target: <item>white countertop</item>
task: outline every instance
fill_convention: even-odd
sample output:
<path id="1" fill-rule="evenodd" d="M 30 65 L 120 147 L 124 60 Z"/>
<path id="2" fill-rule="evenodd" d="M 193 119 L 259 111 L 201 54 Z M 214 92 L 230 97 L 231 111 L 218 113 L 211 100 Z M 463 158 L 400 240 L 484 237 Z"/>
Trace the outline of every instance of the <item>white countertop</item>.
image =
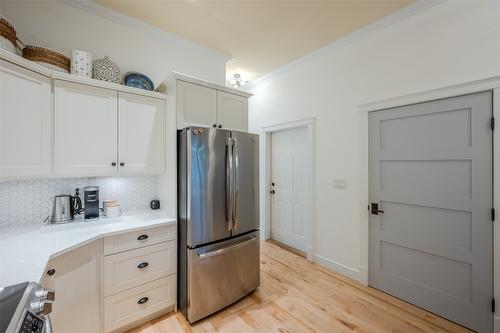
<path id="1" fill-rule="evenodd" d="M 39 281 L 50 258 L 58 256 L 75 248 L 105 236 L 113 235 L 135 230 L 145 229 L 155 226 L 175 224 L 177 219 L 169 217 L 164 211 L 150 211 L 113 218 L 102 218 L 98 221 L 89 222 L 77 221 L 71 223 L 58 225 L 33 225 L 20 227 L 0 228 L 0 288 L 5 286 L 28 281 Z"/>

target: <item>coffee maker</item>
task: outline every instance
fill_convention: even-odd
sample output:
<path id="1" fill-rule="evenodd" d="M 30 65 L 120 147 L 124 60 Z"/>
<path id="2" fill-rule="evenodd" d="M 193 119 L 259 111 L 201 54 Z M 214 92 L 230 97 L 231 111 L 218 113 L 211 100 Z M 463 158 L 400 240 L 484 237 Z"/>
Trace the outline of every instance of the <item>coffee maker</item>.
<path id="1" fill-rule="evenodd" d="M 84 219 L 87 221 L 92 220 L 99 219 L 99 186 L 89 186 L 84 188 Z"/>

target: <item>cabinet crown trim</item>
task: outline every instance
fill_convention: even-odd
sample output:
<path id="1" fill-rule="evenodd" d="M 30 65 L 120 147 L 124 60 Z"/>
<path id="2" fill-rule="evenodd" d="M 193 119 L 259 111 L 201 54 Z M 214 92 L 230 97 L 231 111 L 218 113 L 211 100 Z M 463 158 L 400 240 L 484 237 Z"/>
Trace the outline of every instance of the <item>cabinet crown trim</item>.
<path id="1" fill-rule="evenodd" d="M 185 74 L 174 71 L 168 76 L 158 88 L 158 92 L 167 93 L 166 87 L 170 81 L 177 80 L 182 81 L 210 88 L 217 90 L 244 97 L 249 97 L 253 96 L 253 94 L 240 90 L 228 87 L 211 82 L 198 78 Z"/>

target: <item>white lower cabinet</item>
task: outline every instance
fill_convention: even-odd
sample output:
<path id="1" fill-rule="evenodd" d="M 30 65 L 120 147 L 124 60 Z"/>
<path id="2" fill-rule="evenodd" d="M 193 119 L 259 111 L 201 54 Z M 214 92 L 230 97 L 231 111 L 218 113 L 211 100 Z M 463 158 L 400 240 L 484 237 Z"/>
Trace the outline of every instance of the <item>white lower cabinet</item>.
<path id="1" fill-rule="evenodd" d="M 104 254 L 107 255 L 125 251 L 155 244 L 176 239 L 176 230 L 175 226 L 162 226 L 158 227 L 155 227 L 144 230 L 138 230 L 104 238 Z"/>
<path id="2" fill-rule="evenodd" d="M 54 332 L 88 333 L 113 332 L 123 332 L 140 324 L 168 312 L 176 310 L 176 297 L 177 283 L 176 274 L 177 256 L 175 234 L 176 236 L 176 225 L 169 225 L 128 232 L 99 239 L 71 250 L 52 259 L 48 262 L 45 273 L 40 282 L 43 287 L 56 290 L 51 316 Z M 140 243 L 149 239 L 154 243 Z M 107 244 L 108 251 L 103 251 Z M 139 236 L 141 241 L 136 241 Z"/>
<path id="3" fill-rule="evenodd" d="M 135 231 L 104 238 L 103 276 L 104 332 L 122 332 L 159 315 L 175 309 L 176 299 L 176 274 L 177 256 L 175 235 L 176 231 L 176 225 L 170 225 Z"/>
<path id="4" fill-rule="evenodd" d="M 104 257 L 104 292 L 105 296 L 111 295 L 129 288 L 149 282 L 167 275 L 175 274 L 175 262 L 173 254 L 175 251 L 175 241 L 170 241 L 157 244 Z"/>
<path id="5" fill-rule="evenodd" d="M 123 331 L 131 328 L 141 321 L 148 320 L 166 310 L 172 309 L 175 302 L 176 292 L 176 275 L 174 274 L 153 281 L 124 291 L 105 298 L 104 301 L 104 332 Z"/>
<path id="6" fill-rule="evenodd" d="M 101 288 L 102 246 L 102 239 L 101 239 L 75 249 L 51 259 L 48 263 L 45 275 L 41 279 L 42 286 L 55 290 L 55 300 L 51 314 L 51 318 L 54 332 L 88 333 L 93 332 L 102 332 L 102 292 Z"/>

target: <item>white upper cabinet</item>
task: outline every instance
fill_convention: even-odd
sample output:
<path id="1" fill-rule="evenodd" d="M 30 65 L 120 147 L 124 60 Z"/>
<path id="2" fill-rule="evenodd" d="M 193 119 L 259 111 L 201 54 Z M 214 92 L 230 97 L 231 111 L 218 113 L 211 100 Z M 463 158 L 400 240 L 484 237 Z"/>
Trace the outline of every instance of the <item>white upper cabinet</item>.
<path id="1" fill-rule="evenodd" d="M 119 174 L 160 174 L 165 168 L 165 100 L 124 93 L 119 92 L 119 125 L 118 129 L 119 135 Z"/>
<path id="2" fill-rule="evenodd" d="M 178 81 L 177 88 L 177 106 L 178 110 L 177 114 L 178 122 L 178 128 L 182 128 L 191 125 L 207 127 L 211 127 L 217 123 L 217 103 L 216 90 L 198 85 L 189 83 L 182 81 Z"/>
<path id="3" fill-rule="evenodd" d="M 52 149 L 52 138 L 51 83 L 50 78 L 22 68 L 0 59 L 0 180 L 9 178 L 43 176 L 49 175 L 51 171 Z"/>
<path id="4" fill-rule="evenodd" d="M 161 174 L 165 168 L 165 155 L 166 143 L 165 132 L 166 122 L 165 118 L 166 108 L 164 99 L 138 95 L 90 86 L 83 84 L 55 80 L 55 144 L 54 173 L 58 175 L 79 176 L 90 176 L 122 174 L 127 175 Z"/>
<path id="5" fill-rule="evenodd" d="M 177 73 L 173 73 L 159 88 L 168 94 L 170 99 L 175 101 L 169 105 L 174 108 L 177 115 L 177 128 L 180 129 L 190 126 L 213 127 L 242 131 L 248 131 L 248 99 L 252 94 L 227 87 L 204 81 L 181 74 Z"/>
<path id="6" fill-rule="evenodd" d="M 54 110 L 55 114 L 54 149 L 54 171 L 56 175 L 86 176 L 101 175 L 108 175 L 116 172 L 118 165 L 117 149 L 118 145 L 117 121 L 118 105 L 116 91 L 89 86 L 81 84 L 55 80 L 55 100 Z"/>
<path id="7" fill-rule="evenodd" d="M 217 91 L 217 123 L 224 128 L 233 130 L 244 131 L 248 131 L 248 98 L 241 96 L 221 91 Z"/>

